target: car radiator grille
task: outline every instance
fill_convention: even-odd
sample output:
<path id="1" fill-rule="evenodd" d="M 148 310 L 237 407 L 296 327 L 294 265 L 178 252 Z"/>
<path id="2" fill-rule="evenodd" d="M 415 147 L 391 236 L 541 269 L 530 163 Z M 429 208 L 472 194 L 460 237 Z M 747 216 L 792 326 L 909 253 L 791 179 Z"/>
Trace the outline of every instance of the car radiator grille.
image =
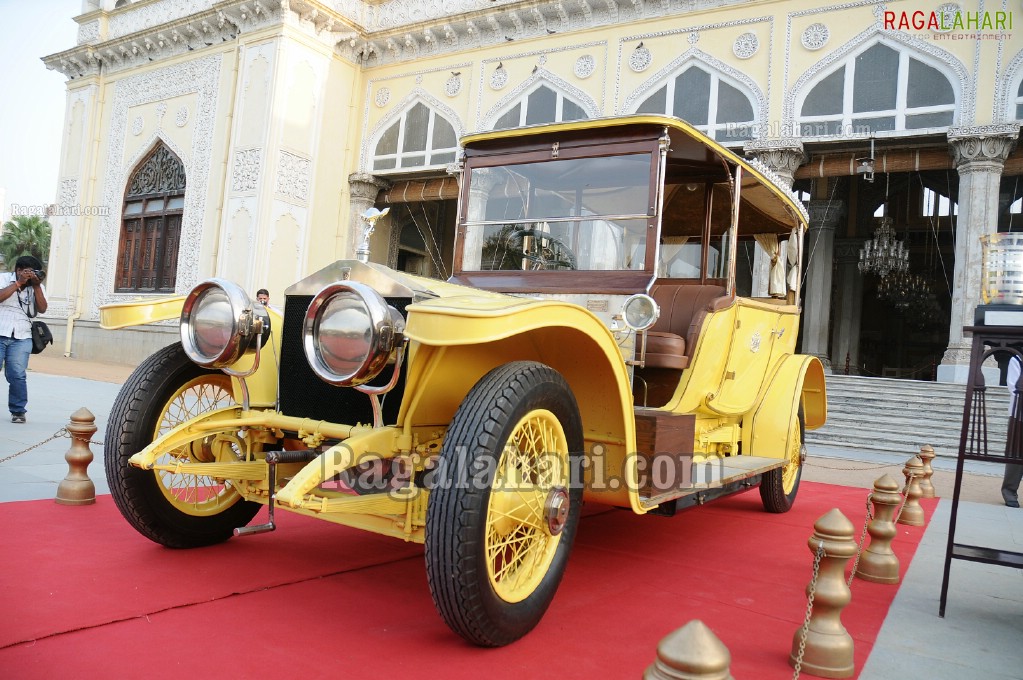
<path id="1" fill-rule="evenodd" d="M 302 346 L 302 326 L 305 313 L 313 296 L 287 296 L 282 333 L 282 347 L 279 380 L 281 412 L 286 415 L 350 424 L 360 423 L 372 424 L 372 408 L 369 396 L 353 388 L 332 386 L 318 378 L 307 363 Z M 395 388 L 383 398 L 383 420 L 386 425 L 395 423 L 404 391 L 406 366 L 402 366 L 402 374 Z M 412 300 L 405 298 L 387 298 L 387 302 L 404 315 L 407 306 Z M 375 386 L 384 384 L 391 378 L 391 366 L 387 366 L 370 384 Z"/>

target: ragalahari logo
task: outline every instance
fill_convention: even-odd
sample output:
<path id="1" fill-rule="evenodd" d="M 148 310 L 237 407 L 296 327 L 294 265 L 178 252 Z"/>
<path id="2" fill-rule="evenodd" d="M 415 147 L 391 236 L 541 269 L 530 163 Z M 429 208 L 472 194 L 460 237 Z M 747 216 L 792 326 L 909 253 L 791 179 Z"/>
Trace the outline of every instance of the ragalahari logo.
<path id="1" fill-rule="evenodd" d="M 955 31 L 1008 31 L 1013 29 L 1013 13 L 1009 11 L 969 11 L 941 9 L 930 11 L 883 11 L 883 29 L 888 30 L 906 30 L 946 32 Z"/>

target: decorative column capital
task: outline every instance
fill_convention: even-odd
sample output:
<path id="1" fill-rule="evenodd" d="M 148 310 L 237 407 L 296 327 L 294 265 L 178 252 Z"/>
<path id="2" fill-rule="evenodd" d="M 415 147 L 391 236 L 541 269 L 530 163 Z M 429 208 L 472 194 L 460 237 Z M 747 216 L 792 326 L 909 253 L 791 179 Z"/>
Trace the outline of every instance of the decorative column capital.
<path id="1" fill-rule="evenodd" d="M 791 189 L 795 171 L 808 160 L 801 139 L 785 137 L 783 138 L 768 138 L 751 140 L 744 145 L 743 149 L 746 156 L 757 161 L 775 174 L 782 180 L 782 185 L 786 188 Z"/>
<path id="2" fill-rule="evenodd" d="M 811 200 L 808 205 L 809 221 L 809 231 L 834 231 L 845 211 L 845 202 L 838 200 Z"/>
<path id="3" fill-rule="evenodd" d="M 388 189 L 392 186 L 391 182 L 379 177 L 366 173 L 353 173 L 348 176 L 350 197 L 353 199 L 359 199 L 373 203 L 380 191 Z"/>
<path id="4" fill-rule="evenodd" d="M 1016 146 L 1020 130 L 1019 123 L 1005 123 L 996 125 L 950 128 L 947 134 L 951 155 L 958 172 L 962 174 L 979 170 L 1000 171 L 1006 159 Z"/>

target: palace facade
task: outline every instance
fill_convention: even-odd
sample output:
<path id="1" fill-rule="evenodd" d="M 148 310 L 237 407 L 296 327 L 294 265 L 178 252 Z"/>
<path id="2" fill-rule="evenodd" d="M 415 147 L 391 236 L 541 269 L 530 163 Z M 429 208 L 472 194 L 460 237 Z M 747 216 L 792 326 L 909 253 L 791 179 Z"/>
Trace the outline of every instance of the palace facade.
<path id="1" fill-rule="evenodd" d="M 392 208 L 372 236 L 372 259 L 405 270 L 446 279 L 452 258 L 460 136 L 483 130 L 640 112 L 677 114 L 738 153 L 756 158 L 792 187 L 810 211 L 801 346 L 837 373 L 964 381 L 970 342 L 962 336 L 980 299 L 981 234 L 1023 229 L 1023 150 L 1017 149 L 1023 101 L 1023 5 L 1005 0 L 947 3 L 931 0 L 877 1 L 589 0 L 84 0 L 76 45 L 43 61 L 67 76 L 67 105 L 57 204 L 90 208 L 57 211 L 49 263 L 50 324 L 65 352 L 83 358 L 136 362 L 178 336 L 175 324 L 112 332 L 97 328 L 100 304 L 183 292 L 212 275 L 235 280 L 252 292 L 266 286 L 277 303 L 289 284 L 337 259 L 352 257 L 361 234 L 358 216 L 371 206 Z M 766 286 L 768 258 L 761 251 L 743 274 L 754 291 Z"/>

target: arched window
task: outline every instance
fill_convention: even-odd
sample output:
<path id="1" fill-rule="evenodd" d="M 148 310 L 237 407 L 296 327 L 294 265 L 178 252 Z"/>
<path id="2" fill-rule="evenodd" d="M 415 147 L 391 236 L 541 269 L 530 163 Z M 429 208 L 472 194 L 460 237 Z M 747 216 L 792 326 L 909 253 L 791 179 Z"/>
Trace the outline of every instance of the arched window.
<path id="1" fill-rule="evenodd" d="M 545 84 L 541 83 L 501 115 L 494 124 L 493 129 L 504 129 L 537 124 L 587 119 L 589 117 L 583 108 L 569 97 Z"/>
<path id="2" fill-rule="evenodd" d="M 754 108 L 751 98 L 738 87 L 720 76 L 692 64 L 677 75 L 672 77 L 661 87 L 644 100 L 637 109 L 636 113 L 652 113 L 672 115 L 685 120 L 716 140 L 725 142 L 749 139 L 753 136 Z"/>
<path id="3" fill-rule="evenodd" d="M 1023 120 L 1023 81 L 1022 79 L 1016 92 L 1015 105 L 1015 118 L 1018 119 Z"/>
<path id="4" fill-rule="evenodd" d="M 186 181 L 183 163 L 164 145 L 160 144 L 138 166 L 129 179 L 122 215 L 122 225 L 115 280 L 116 292 L 172 293 L 175 288 L 177 263 Z"/>
<path id="5" fill-rule="evenodd" d="M 373 160 L 373 171 L 394 170 L 442 165 L 454 162 L 457 148 L 457 141 L 454 128 L 451 123 L 421 102 L 418 102 L 399 116 L 398 120 L 384 130 L 376 144 Z"/>
<path id="6" fill-rule="evenodd" d="M 876 43 L 867 49 L 846 59 L 839 67 L 818 81 L 806 95 L 800 110 L 800 129 L 802 135 L 812 137 L 885 131 L 948 127 L 953 124 L 956 101 L 955 92 L 949 79 L 942 71 L 910 55 L 909 51 L 895 49 L 883 43 Z"/>

